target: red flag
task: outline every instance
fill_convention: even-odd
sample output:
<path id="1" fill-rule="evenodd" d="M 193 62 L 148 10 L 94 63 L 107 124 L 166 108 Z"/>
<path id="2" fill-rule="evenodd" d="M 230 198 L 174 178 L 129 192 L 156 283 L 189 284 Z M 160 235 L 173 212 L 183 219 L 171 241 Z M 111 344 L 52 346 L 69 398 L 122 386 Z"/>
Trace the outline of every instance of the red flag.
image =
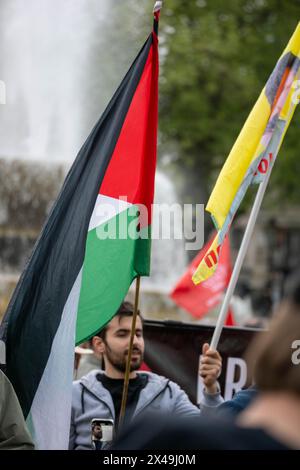
<path id="1" fill-rule="evenodd" d="M 213 236 L 210 241 L 206 244 L 190 264 L 187 271 L 179 281 L 170 295 L 176 304 L 183 308 L 189 313 L 196 318 L 201 318 L 213 308 L 219 304 L 222 299 L 224 291 L 228 285 L 231 275 L 232 270 L 231 266 L 230 245 L 228 236 L 224 241 L 217 270 L 213 276 L 206 281 L 196 286 L 192 281 L 192 276 L 199 264 L 201 260 L 208 250 L 214 238 Z M 231 310 L 229 310 L 226 325 L 234 325 L 234 319 Z"/>

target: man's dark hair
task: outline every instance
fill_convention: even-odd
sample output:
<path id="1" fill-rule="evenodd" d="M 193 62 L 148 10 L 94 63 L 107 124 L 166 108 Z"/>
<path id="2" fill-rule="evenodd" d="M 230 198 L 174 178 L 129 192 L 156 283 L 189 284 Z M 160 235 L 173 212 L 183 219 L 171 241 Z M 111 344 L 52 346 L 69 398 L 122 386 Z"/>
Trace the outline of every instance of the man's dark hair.
<path id="1" fill-rule="evenodd" d="M 132 303 L 128 301 L 123 301 L 120 306 L 115 315 L 113 316 L 119 317 L 119 322 L 122 317 L 128 317 L 133 316 L 134 312 L 134 307 Z M 97 332 L 94 336 L 97 336 L 105 340 L 107 328 L 109 323 L 107 323 L 104 328 L 103 328 Z M 142 319 L 140 311 L 138 309 L 137 314 Z"/>

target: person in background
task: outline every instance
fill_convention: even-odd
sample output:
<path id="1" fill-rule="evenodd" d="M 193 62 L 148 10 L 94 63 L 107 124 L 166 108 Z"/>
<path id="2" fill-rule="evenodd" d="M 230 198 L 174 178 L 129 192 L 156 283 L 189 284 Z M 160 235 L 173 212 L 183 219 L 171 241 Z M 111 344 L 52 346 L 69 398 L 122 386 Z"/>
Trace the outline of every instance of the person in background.
<path id="1" fill-rule="evenodd" d="M 34 450 L 34 445 L 27 428 L 20 405 L 12 385 L 4 373 L 0 369 L 0 450 Z"/>
<path id="2" fill-rule="evenodd" d="M 262 329 L 268 328 L 272 315 L 273 308 L 271 298 L 269 294 L 267 289 L 260 292 L 256 292 L 252 293 L 252 308 L 253 314 L 252 318 L 243 323 L 243 327 Z"/>
<path id="3" fill-rule="evenodd" d="M 133 305 L 128 302 L 123 302 L 113 319 L 96 335 L 92 339 L 93 348 L 96 353 L 104 358 L 104 371 L 99 369 L 91 372 L 73 384 L 72 412 L 69 447 L 71 449 L 91 449 L 90 424 L 93 418 L 112 419 L 117 427 L 120 412 L 126 365 L 129 346 L 133 309 Z M 151 372 L 142 372 L 138 371 L 143 361 L 144 349 L 143 324 L 140 314 L 138 312 L 131 362 L 131 368 L 126 411 L 124 422 L 126 424 L 148 412 L 153 411 L 169 415 L 200 416 L 200 409 L 192 403 L 185 392 L 174 382 L 164 377 Z M 205 400 L 210 401 L 208 395 L 212 393 L 219 397 L 219 402 L 223 401 L 216 383 L 221 370 L 221 358 L 218 352 L 209 350 L 208 345 L 202 347 L 204 355 L 201 372 L 206 388 L 201 406 L 205 407 Z"/>
<path id="4" fill-rule="evenodd" d="M 102 442 L 101 442 L 103 435 L 102 431 L 102 427 L 100 423 L 95 422 L 93 423 L 92 424 L 92 444 L 95 450 L 101 450 L 102 448 Z"/>

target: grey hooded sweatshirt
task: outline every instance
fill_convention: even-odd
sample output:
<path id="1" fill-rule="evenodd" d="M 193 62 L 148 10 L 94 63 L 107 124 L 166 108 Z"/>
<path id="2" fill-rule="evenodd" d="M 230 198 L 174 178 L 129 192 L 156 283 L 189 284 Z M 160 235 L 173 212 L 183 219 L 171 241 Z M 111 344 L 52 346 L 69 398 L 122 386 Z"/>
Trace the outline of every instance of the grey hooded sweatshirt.
<path id="1" fill-rule="evenodd" d="M 92 449 L 91 442 L 91 422 L 93 418 L 112 419 L 115 421 L 115 412 L 112 398 L 109 392 L 95 376 L 104 372 L 100 370 L 93 370 L 85 376 L 73 383 L 72 408 L 69 449 L 86 450 Z M 162 376 L 149 372 L 137 372 L 140 374 L 147 374 L 148 381 L 145 387 L 141 390 L 134 414 L 132 419 L 139 417 L 141 413 L 147 412 L 160 412 L 164 414 L 175 414 L 187 416 L 194 416 L 200 414 L 200 410 L 196 405 L 192 404 L 187 395 L 177 384 Z M 201 409 L 215 405 L 216 401 L 223 402 L 222 398 L 219 393 L 214 398 L 212 404 L 210 396 L 204 393 L 204 397 L 201 405 Z"/>

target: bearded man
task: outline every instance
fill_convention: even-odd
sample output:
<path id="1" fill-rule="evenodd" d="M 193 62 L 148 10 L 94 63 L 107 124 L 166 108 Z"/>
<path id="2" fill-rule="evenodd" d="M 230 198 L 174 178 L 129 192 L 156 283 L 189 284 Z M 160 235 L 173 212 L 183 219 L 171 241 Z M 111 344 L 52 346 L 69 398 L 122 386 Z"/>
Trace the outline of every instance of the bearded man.
<path id="1" fill-rule="evenodd" d="M 113 319 L 91 339 L 91 346 L 97 356 L 102 356 L 104 360 L 104 370 L 94 370 L 73 383 L 72 412 L 69 449 L 92 449 L 91 438 L 91 423 L 93 419 L 112 419 L 117 427 L 121 405 L 124 379 L 129 347 L 132 318 L 134 310 L 132 304 L 128 302 L 123 302 Z M 200 414 L 200 409 L 191 402 L 186 394 L 177 384 L 162 376 L 150 372 L 138 371 L 143 361 L 144 349 L 143 324 L 140 312 L 138 312 L 132 353 L 126 409 L 124 424 L 128 423 L 143 413 L 156 412 L 167 415 L 191 416 Z M 207 399 L 208 405 L 213 394 L 215 399 L 223 402 L 216 379 L 220 375 L 222 361 L 219 353 L 208 349 L 208 345 L 204 345 L 203 350 L 204 362 L 201 373 L 205 387 L 203 402 L 201 406 L 205 407 Z"/>

